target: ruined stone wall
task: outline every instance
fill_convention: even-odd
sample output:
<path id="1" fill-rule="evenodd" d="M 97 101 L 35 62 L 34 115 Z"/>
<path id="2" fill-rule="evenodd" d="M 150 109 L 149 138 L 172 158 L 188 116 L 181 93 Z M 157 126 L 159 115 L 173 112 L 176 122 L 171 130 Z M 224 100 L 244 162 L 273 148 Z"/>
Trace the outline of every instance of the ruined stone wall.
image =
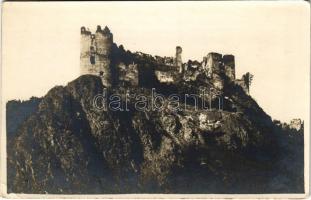
<path id="1" fill-rule="evenodd" d="M 87 74 L 88 72 L 88 66 L 90 66 L 90 58 L 91 54 L 90 49 L 92 41 L 92 36 L 90 31 L 87 31 L 85 27 L 82 27 L 81 29 L 80 46 L 80 73 L 83 74 Z"/>
<path id="2" fill-rule="evenodd" d="M 164 57 L 156 56 L 156 60 L 158 65 L 156 68 L 155 73 L 155 75 L 157 79 L 160 83 L 165 83 L 170 84 L 175 82 L 173 81 L 177 81 L 178 74 L 184 73 L 182 59 L 181 55 L 182 53 L 182 48 L 179 46 L 177 46 L 176 49 L 176 53 L 175 58 L 171 57 Z"/>
<path id="3" fill-rule="evenodd" d="M 218 53 L 210 52 L 207 56 L 203 58 L 202 66 L 203 70 L 210 79 L 211 77 L 211 82 L 213 83 L 214 87 L 218 89 L 218 90 L 222 90 L 224 86 L 224 82 L 222 77 L 221 76 L 222 70 L 223 72 L 222 55 Z"/>
<path id="4" fill-rule="evenodd" d="M 157 79 L 160 83 L 174 83 L 174 76 L 172 72 L 162 71 L 155 71 L 155 75 Z"/>
<path id="5" fill-rule="evenodd" d="M 174 66 L 174 58 L 172 57 L 164 57 L 164 65 L 170 66 Z"/>
<path id="6" fill-rule="evenodd" d="M 235 80 L 235 63 L 234 56 L 232 55 L 226 55 L 222 56 L 221 54 L 212 52 L 207 55 L 208 56 L 203 57 L 202 67 L 208 77 L 212 78 L 213 76 L 213 74 L 217 73 L 219 74 L 223 72 L 232 80 Z"/>
<path id="7" fill-rule="evenodd" d="M 113 41 L 113 37 L 110 31 L 107 27 L 103 30 L 98 26 L 95 34 L 92 34 L 83 27 L 81 29 L 81 42 L 80 46 L 81 50 L 80 59 L 80 64 L 81 74 L 91 74 L 99 76 L 102 78 L 103 85 L 107 87 L 111 87 L 111 79 L 110 60 L 109 58 Z"/>
<path id="8" fill-rule="evenodd" d="M 138 86 L 139 82 L 138 73 L 138 68 L 137 64 L 133 63 L 134 64 L 125 65 L 124 63 L 120 63 L 118 66 L 119 81 L 121 85 L 134 86 Z"/>
<path id="9" fill-rule="evenodd" d="M 294 129 L 298 131 L 302 129 L 303 125 L 303 123 L 301 119 L 295 119 L 291 120 L 289 127 L 292 129 Z"/>
<path id="10" fill-rule="evenodd" d="M 203 66 L 202 64 L 203 69 L 208 77 L 212 77 L 212 74 L 216 73 L 220 73 L 221 69 L 222 59 L 222 55 L 217 53 L 212 52 L 208 54 L 204 59 Z"/>
<path id="11" fill-rule="evenodd" d="M 235 80 L 235 60 L 233 55 L 224 55 L 222 59 L 224 67 L 224 71 L 225 73 L 232 81 Z"/>
<path id="12" fill-rule="evenodd" d="M 243 80 L 235 80 L 235 59 L 233 55 L 226 55 L 222 56 L 221 54 L 213 52 L 209 53 L 203 58 L 203 62 L 193 61 L 190 60 L 188 63 L 182 63 L 182 48 L 178 45 L 176 48 L 176 53 L 175 57 L 164 57 L 156 56 L 154 59 L 151 55 L 137 52 L 137 54 L 157 66 L 152 71 L 159 82 L 173 84 L 177 81 L 183 80 L 186 81 L 195 81 L 201 73 L 205 73 L 210 79 L 210 81 L 216 89 L 223 90 L 224 86 L 224 74 L 228 76 L 230 80 L 234 81 L 244 89 L 248 95 L 249 89 Z M 81 41 L 80 68 L 81 74 L 90 74 L 100 76 L 105 87 L 110 87 L 112 83 L 111 60 L 111 54 L 113 42 L 113 35 L 106 26 L 103 30 L 99 25 L 94 35 L 84 27 L 81 28 Z M 119 67 L 115 61 L 113 66 L 118 68 L 119 73 L 113 69 L 113 73 L 119 76 L 118 78 L 120 82 L 127 83 L 133 86 L 138 85 L 139 80 L 137 64 L 129 65 L 120 64 Z"/>
<path id="13" fill-rule="evenodd" d="M 212 79 L 211 81 L 216 89 L 220 90 L 222 91 L 224 87 L 224 81 L 222 77 L 218 74 L 217 73 L 213 73 L 212 75 Z"/>

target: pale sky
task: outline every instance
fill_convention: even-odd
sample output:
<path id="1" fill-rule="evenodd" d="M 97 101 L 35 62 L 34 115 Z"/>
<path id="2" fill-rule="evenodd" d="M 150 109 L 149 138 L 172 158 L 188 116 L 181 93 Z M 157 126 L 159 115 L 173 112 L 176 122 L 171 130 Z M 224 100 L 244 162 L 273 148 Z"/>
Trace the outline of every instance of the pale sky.
<path id="1" fill-rule="evenodd" d="M 114 35 L 114 42 L 132 51 L 140 51 L 154 55 L 167 56 L 173 56 L 177 45 L 183 48 L 183 61 L 190 59 L 202 60 L 203 56 L 210 52 L 216 52 L 235 55 L 237 78 L 248 71 L 255 75 L 250 91 L 251 95 L 258 103 L 272 118 L 287 121 L 293 118 L 307 119 L 309 111 L 310 43 L 310 5 L 306 2 L 270 2 L 235 2 L 225 1 L 223 2 L 68 2 L 38 2 L 34 3 L 8 2 L 4 3 L 3 12 L 2 86 L 4 102 L 11 99 L 27 99 L 33 96 L 44 96 L 54 85 L 65 85 L 79 76 L 79 57 L 80 27 L 85 26 L 94 31 L 97 25 L 108 26 Z"/>

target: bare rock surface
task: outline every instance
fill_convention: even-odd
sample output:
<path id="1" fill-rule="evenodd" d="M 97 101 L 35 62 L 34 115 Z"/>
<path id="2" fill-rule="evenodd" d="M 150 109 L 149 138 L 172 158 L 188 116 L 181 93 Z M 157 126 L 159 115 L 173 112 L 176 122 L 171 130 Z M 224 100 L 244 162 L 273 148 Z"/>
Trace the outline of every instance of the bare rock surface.
<path id="1" fill-rule="evenodd" d="M 50 90 L 42 99 L 37 107 L 16 130 L 14 137 L 10 137 L 8 152 L 8 192 L 21 193 L 128 193 L 248 193 L 303 192 L 303 145 L 303 135 L 299 133 L 285 132 L 274 124 L 271 119 L 257 104 L 250 96 L 246 95 L 242 89 L 233 85 L 225 85 L 224 94 L 236 108 L 237 112 L 213 110 L 209 111 L 191 108 L 187 110 L 173 111 L 166 107 L 162 112 L 152 111 L 139 112 L 133 109 L 134 102 L 129 102 L 130 111 L 126 112 L 118 111 L 101 111 L 94 108 L 93 103 L 94 96 L 101 93 L 104 88 L 99 77 L 91 75 L 84 75 L 71 82 L 65 87 L 57 86 Z M 180 84 L 179 90 L 190 90 L 198 82 L 188 86 Z M 111 94 L 121 92 L 122 88 L 108 89 Z M 150 94 L 150 89 L 142 89 L 141 93 Z M 294 163 L 295 168 L 283 167 L 290 164 Z"/>

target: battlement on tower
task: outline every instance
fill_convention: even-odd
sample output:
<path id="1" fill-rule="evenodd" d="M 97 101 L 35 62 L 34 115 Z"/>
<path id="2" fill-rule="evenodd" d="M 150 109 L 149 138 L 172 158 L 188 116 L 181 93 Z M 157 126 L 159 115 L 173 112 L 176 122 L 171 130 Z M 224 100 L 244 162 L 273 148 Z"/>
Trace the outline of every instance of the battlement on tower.
<path id="1" fill-rule="evenodd" d="M 89 31 L 86 27 L 82 26 L 81 29 L 81 34 L 86 35 L 91 35 L 92 34 L 91 31 Z"/>

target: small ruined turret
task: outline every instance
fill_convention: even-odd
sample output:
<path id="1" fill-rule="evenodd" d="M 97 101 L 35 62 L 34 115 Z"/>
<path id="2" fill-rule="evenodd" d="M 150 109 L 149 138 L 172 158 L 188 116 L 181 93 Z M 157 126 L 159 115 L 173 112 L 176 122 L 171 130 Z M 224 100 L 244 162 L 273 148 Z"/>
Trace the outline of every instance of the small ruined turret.
<path id="1" fill-rule="evenodd" d="M 80 68 L 81 74 L 85 74 L 86 72 L 86 66 L 90 65 L 90 53 L 92 40 L 91 36 L 91 32 L 87 30 L 86 29 L 85 27 L 81 27 L 80 47 Z"/>
<path id="2" fill-rule="evenodd" d="M 179 45 L 178 47 L 177 45 L 176 50 L 175 64 L 178 68 L 179 73 L 182 73 L 183 72 L 182 65 L 182 59 L 181 55 L 182 53 L 182 49 Z"/>

